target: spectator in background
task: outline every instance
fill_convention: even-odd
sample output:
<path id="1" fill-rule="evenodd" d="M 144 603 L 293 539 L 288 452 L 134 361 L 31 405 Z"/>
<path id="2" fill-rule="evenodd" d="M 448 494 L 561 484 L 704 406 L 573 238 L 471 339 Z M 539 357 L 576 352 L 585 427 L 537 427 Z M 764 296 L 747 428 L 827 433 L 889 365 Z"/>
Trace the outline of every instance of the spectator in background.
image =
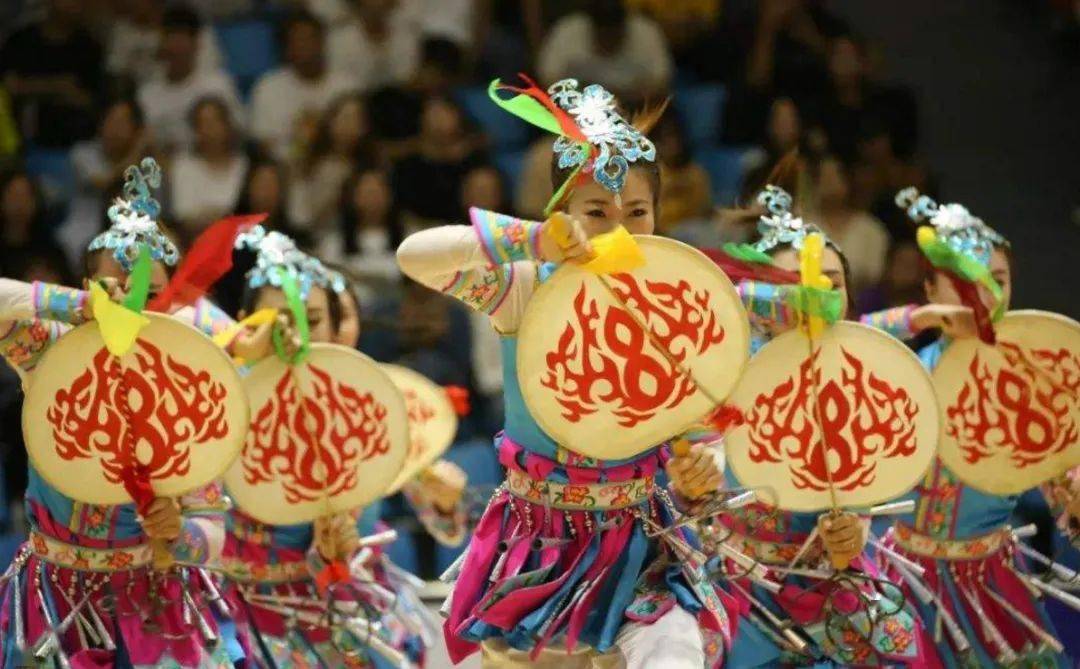
<path id="1" fill-rule="evenodd" d="M 0 48 L 0 80 L 12 97 L 23 137 L 34 145 L 53 148 L 66 148 L 93 135 L 97 93 L 102 90 L 103 64 L 101 48 L 84 26 L 83 2 L 79 0 L 48 0 L 44 19 L 13 32 Z"/>
<path id="2" fill-rule="evenodd" d="M 267 229 L 279 231 L 293 238 L 301 247 L 309 248 L 312 240 L 309 235 L 299 230 L 289 217 L 288 185 L 284 168 L 278 163 L 267 157 L 257 156 L 252 159 L 237 201 L 234 213 L 238 215 L 258 213 L 267 214 L 267 219 L 263 224 Z"/>
<path id="3" fill-rule="evenodd" d="M 704 168 L 693 160 L 684 130 L 680 120 L 674 112 L 669 111 L 661 117 L 651 134 L 660 160 L 662 173 L 659 214 L 656 227 L 659 234 L 667 234 L 681 224 L 700 222 L 708 218 L 711 208 L 710 178 Z"/>
<path id="4" fill-rule="evenodd" d="M 858 314 L 864 314 L 909 304 L 922 304 L 925 300 L 925 293 L 923 283 L 925 277 L 924 258 L 916 243 L 910 240 L 896 241 L 890 246 L 886 258 L 884 274 L 878 283 L 868 287 L 859 294 L 856 302 Z"/>
<path id="5" fill-rule="evenodd" d="M 823 232 L 843 250 L 850 264 L 850 294 L 854 296 L 860 291 L 877 283 L 881 278 L 889 245 L 889 236 L 883 224 L 871 214 L 853 204 L 850 170 L 838 155 L 826 155 L 813 164 L 810 171 L 812 196 L 806 217 L 821 228 Z"/>
<path id="6" fill-rule="evenodd" d="M 110 75 L 123 78 L 137 85 L 143 84 L 162 74 L 163 64 L 159 59 L 163 37 L 165 4 L 159 0 L 125 0 L 117 3 L 119 12 L 113 23 L 107 46 L 106 69 Z M 208 26 L 203 26 L 197 39 L 196 70 L 214 72 L 222 66 L 222 56 L 213 30 Z"/>
<path id="7" fill-rule="evenodd" d="M 90 240 L 102 230 L 108 204 L 108 195 L 116 191 L 128 166 L 138 163 L 149 150 L 141 108 L 133 98 L 120 98 L 105 107 L 95 139 L 75 144 L 69 156 L 75 179 L 75 192 L 69 205 L 67 219 L 56 235 L 73 267 L 80 262 Z"/>
<path id="8" fill-rule="evenodd" d="M 13 172 L 0 182 L 0 268 L 2 276 L 19 276 L 25 269 L 26 260 L 32 253 L 64 257 L 60 247 L 53 241 L 43 197 L 39 187 L 26 172 Z"/>
<path id="9" fill-rule="evenodd" d="M 289 16 L 281 27 L 282 44 L 286 64 L 266 74 L 258 81 L 253 90 L 251 108 L 251 133 L 266 153 L 285 163 L 297 154 L 297 147 L 310 144 L 317 130 L 319 117 L 334 100 L 355 88 L 347 77 L 329 71 L 326 64 L 324 45 L 325 38 L 323 25 L 311 14 L 301 12 Z"/>
<path id="10" fill-rule="evenodd" d="M 554 191 L 551 181 L 551 167 L 553 150 L 551 137 L 541 137 L 532 143 L 526 153 L 523 166 L 515 192 L 515 210 L 519 216 L 534 220 L 543 220 L 544 210 Z"/>
<path id="11" fill-rule="evenodd" d="M 892 239 L 913 239 L 914 229 L 909 219 L 900 208 L 895 205 L 895 195 L 902 187 L 915 186 L 921 192 L 934 196 L 935 190 L 930 174 L 912 158 L 902 156 L 895 150 L 896 142 L 892 133 L 880 119 L 870 119 L 861 129 L 858 145 L 858 159 L 854 171 L 855 199 L 857 206 L 870 211 L 885 224 Z"/>
<path id="12" fill-rule="evenodd" d="M 475 27 L 474 38 L 471 44 L 476 62 L 476 73 L 481 81 L 489 81 L 494 78 L 510 79 L 520 72 L 531 71 L 531 54 L 537 52 L 542 42 L 544 31 L 541 0 L 476 0 L 474 9 Z"/>
<path id="13" fill-rule="evenodd" d="M 460 221 L 468 221 L 468 210 L 473 207 L 496 212 L 506 212 L 510 210 L 505 188 L 501 174 L 495 166 L 488 164 L 481 164 L 474 167 L 466 173 L 462 182 L 461 199 L 462 210 Z"/>
<path id="14" fill-rule="evenodd" d="M 243 187 L 249 161 L 240 148 L 240 138 L 227 105 L 221 98 L 211 97 L 197 102 L 191 113 L 190 120 L 194 135 L 194 148 L 177 156 L 168 174 L 171 209 L 179 230 L 190 241 L 208 224 L 232 211 Z"/>
<path id="15" fill-rule="evenodd" d="M 163 65 L 163 72 L 138 88 L 138 101 L 143 110 L 152 141 L 158 149 L 168 154 L 178 150 L 190 149 L 193 137 L 190 121 L 192 109 L 198 101 L 208 97 L 217 97 L 224 102 L 235 119 L 241 118 L 242 109 L 236 89 L 230 77 L 220 70 L 206 70 L 197 68 L 203 29 L 199 17 L 189 9 L 175 8 L 166 11 L 162 23 L 162 35 L 159 56 Z"/>
<path id="16" fill-rule="evenodd" d="M 720 82 L 729 82 L 740 74 L 741 57 L 738 27 L 729 19 L 724 0 L 626 0 L 625 4 L 630 9 L 640 11 L 654 19 L 661 28 L 671 49 L 674 60 L 681 74 L 690 74 L 701 80 Z"/>
<path id="17" fill-rule="evenodd" d="M 420 46 L 419 27 L 403 3 L 396 0 L 348 0 L 346 17 L 334 23 L 327 36 L 327 60 L 330 70 L 350 78 L 356 87 L 363 90 L 373 90 L 388 85 L 403 84 L 411 78 L 417 66 Z"/>
<path id="18" fill-rule="evenodd" d="M 382 142 L 382 152 L 389 157 L 397 156 L 419 132 L 421 111 L 424 99 L 431 95 L 446 94 L 461 80 L 464 58 L 461 48 L 453 42 L 442 38 L 426 38 L 421 45 L 420 63 L 411 80 L 402 86 L 391 86 L 372 92 L 368 97 L 368 105 L 373 132 Z"/>
<path id="19" fill-rule="evenodd" d="M 309 227 L 320 235 L 331 229 L 340 203 L 342 188 L 347 180 L 361 165 L 373 162 L 375 157 L 364 100 L 358 93 L 350 93 L 335 100 L 322 116 L 312 145 L 303 157 L 297 161 L 292 171 L 293 179 L 291 186 L 290 201 L 293 206 L 291 218 L 299 224 Z"/>
<path id="20" fill-rule="evenodd" d="M 467 125 L 463 112 L 448 96 L 434 95 L 425 100 L 421 116 L 420 130 L 413 152 L 395 164 L 392 174 L 392 181 L 395 198 L 406 215 L 406 233 L 410 232 L 409 227 L 416 228 L 456 221 L 459 216 L 463 178 L 470 168 L 482 159 L 478 139 Z"/>
<path id="21" fill-rule="evenodd" d="M 341 192 L 338 234 L 324 236 L 320 244 L 320 257 L 345 265 L 351 273 L 363 281 L 365 302 L 378 288 L 396 285 L 400 276 L 395 259 L 395 252 L 403 237 L 401 220 L 394 201 L 388 174 L 382 168 L 370 167 L 359 172 L 347 180 Z"/>
<path id="22" fill-rule="evenodd" d="M 793 99 L 786 97 L 779 97 L 771 102 L 765 133 L 765 140 L 759 152 L 748 161 L 750 166 L 742 177 L 740 189 L 740 200 L 744 203 L 751 202 L 758 192 L 764 188 L 766 179 L 773 168 L 786 154 L 799 147 L 803 132 L 802 118 L 799 110 Z"/>
<path id="23" fill-rule="evenodd" d="M 544 83 L 549 84 L 564 78 L 576 78 L 584 84 L 598 83 L 604 85 L 625 103 L 663 94 L 670 83 L 673 68 L 670 52 L 663 34 L 654 21 L 636 12 L 628 12 L 620 0 L 590 0 L 582 11 L 568 15 L 555 23 L 540 50 L 538 58 L 538 72 Z"/>

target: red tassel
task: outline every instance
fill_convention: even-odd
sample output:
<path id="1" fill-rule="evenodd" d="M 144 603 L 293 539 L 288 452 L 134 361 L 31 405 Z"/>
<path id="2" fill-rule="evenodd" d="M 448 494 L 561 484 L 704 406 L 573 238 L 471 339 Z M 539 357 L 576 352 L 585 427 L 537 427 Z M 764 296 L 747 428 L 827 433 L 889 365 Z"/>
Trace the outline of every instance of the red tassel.
<path id="1" fill-rule="evenodd" d="M 471 411 L 471 406 L 469 392 L 466 388 L 459 386 L 445 386 L 444 390 L 454 409 L 455 413 L 459 416 L 467 416 Z"/>
<path id="2" fill-rule="evenodd" d="M 774 266 L 740 260 L 729 255 L 722 250 L 705 248 L 700 250 L 718 265 L 733 282 L 737 283 L 744 280 L 759 281 L 780 285 L 800 284 L 800 277 L 798 273 L 781 269 Z"/>
<path id="3" fill-rule="evenodd" d="M 227 217 L 216 222 L 206 229 L 192 244 L 186 256 L 168 284 L 146 307 L 152 311 L 165 312 L 173 308 L 191 304 L 205 295 L 216 282 L 232 268 L 232 254 L 237 236 L 242 232 L 266 220 L 268 214 L 253 214 Z"/>
<path id="4" fill-rule="evenodd" d="M 714 409 L 704 420 L 705 423 L 713 428 L 718 432 L 725 435 L 729 430 L 744 424 L 745 420 L 744 416 L 739 408 L 729 404 L 723 404 Z"/>
<path id="5" fill-rule="evenodd" d="M 126 492 L 131 496 L 139 514 L 144 516 L 149 513 L 150 506 L 156 497 L 150 483 L 149 471 L 145 467 L 137 463 L 136 464 L 123 467 L 121 474 L 121 480 Z"/>
<path id="6" fill-rule="evenodd" d="M 318 589 L 321 594 L 325 594 L 331 585 L 346 583 L 350 580 L 351 576 L 348 566 L 344 561 L 336 560 L 326 565 L 316 576 L 315 580 Z"/>
<path id="7" fill-rule="evenodd" d="M 961 298 L 963 305 L 972 309 L 978 333 L 979 339 L 989 345 L 996 345 L 996 335 L 990 315 L 990 311 L 980 295 L 978 285 L 972 282 L 965 280 L 953 273 L 942 269 Z"/>

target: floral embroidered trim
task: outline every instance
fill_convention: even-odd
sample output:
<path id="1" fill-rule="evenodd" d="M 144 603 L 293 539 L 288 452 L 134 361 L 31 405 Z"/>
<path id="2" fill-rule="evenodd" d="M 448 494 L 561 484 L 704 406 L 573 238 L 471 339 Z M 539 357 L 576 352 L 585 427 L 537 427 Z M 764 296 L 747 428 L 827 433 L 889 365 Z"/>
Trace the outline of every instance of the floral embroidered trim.
<path id="1" fill-rule="evenodd" d="M 267 583 L 280 583 L 307 580 L 311 580 L 311 572 L 307 560 L 294 561 L 269 564 L 258 564 L 232 557 L 223 557 L 220 562 L 222 570 L 231 578 L 237 581 Z"/>
<path id="2" fill-rule="evenodd" d="M 1007 527 L 985 535 L 966 540 L 942 540 L 918 533 L 908 525 L 898 523 L 894 526 L 893 531 L 897 544 L 911 553 L 939 560 L 967 560 L 984 559 L 997 552 L 1012 541 L 1011 529 Z"/>
<path id="3" fill-rule="evenodd" d="M 531 502 L 563 510 L 617 510 L 643 503 L 649 499 L 655 487 L 653 476 L 617 482 L 608 482 L 585 484 L 567 484 L 533 479 L 520 470 L 510 469 L 507 478 L 507 489 L 511 494 Z"/>
<path id="4" fill-rule="evenodd" d="M 97 549 L 78 546 L 65 543 L 35 531 L 30 534 L 29 543 L 34 553 L 40 558 L 56 565 L 82 571 L 94 571 L 109 572 L 134 569 L 146 566 L 151 562 L 152 551 L 148 542 L 126 548 L 108 549 Z"/>
<path id="5" fill-rule="evenodd" d="M 455 298 L 481 313 L 492 314 L 501 306 L 514 280 L 514 266 L 510 264 L 501 266 L 490 265 L 482 269 L 471 270 L 467 272 L 457 272 L 449 284 L 440 291 Z"/>
<path id="6" fill-rule="evenodd" d="M 13 366 L 28 372 L 32 371 L 50 344 L 61 336 L 68 328 L 65 324 L 55 321 L 35 320 L 17 320 L 5 335 L 0 338 L 0 354 Z"/>
<path id="7" fill-rule="evenodd" d="M 766 541 L 732 531 L 726 543 L 733 548 L 747 556 L 766 564 L 789 564 L 795 557 L 803 545 L 799 543 L 793 543 Z M 805 561 L 809 563 L 817 562 L 823 555 L 822 544 L 817 540 L 807 550 L 805 554 Z"/>
<path id="8" fill-rule="evenodd" d="M 909 339 L 915 335 L 911 321 L 911 317 L 916 305 L 906 305 L 866 314 L 860 317 L 860 323 L 882 331 L 899 339 Z"/>
<path id="9" fill-rule="evenodd" d="M 487 257 L 492 264 L 499 265 L 508 264 L 516 261 L 539 260 L 539 234 L 542 224 L 510 216 L 473 207 L 469 211 L 471 221 Z"/>

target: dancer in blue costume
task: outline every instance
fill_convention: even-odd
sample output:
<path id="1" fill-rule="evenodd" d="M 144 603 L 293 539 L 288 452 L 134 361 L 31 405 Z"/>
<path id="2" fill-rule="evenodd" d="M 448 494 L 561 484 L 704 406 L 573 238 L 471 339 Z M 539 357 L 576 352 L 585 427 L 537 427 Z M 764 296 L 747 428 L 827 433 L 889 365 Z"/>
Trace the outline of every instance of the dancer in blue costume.
<path id="1" fill-rule="evenodd" d="M 868 640 L 860 633 L 843 634 L 843 643 L 836 642 L 845 623 L 822 618 L 821 597 L 815 592 L 806 592 L 817 584 L 805 578 L 788 576 L 783 582 L 784 590 L 776 594 L 757 584 L 739 581 L 740 598 L 753 598 L 780 619 L 795 623 L 803 634 L 781 636 L 779 628 L 758 617 L 755 622 L 770 631 L 779 660 L 769 658 L 760 648 L 735 646 L 731 662 L 737 666 L 928 666 L 923 649 L 925 635 L 916 618 L 909 611 L 896 611 L 900 598 L 873 607 L 884 619 L 875 626 Z M 867 527 L 855 513 L 797 513 L 778 510 L 761 503 L 757 503 L 722 516 L 720 521 L 732 533 L 730 542 L 765 565 L 789 566 L 815 528 L 819 536 L 802 555 L 801 564 L 810 566 L 827 561 L 840 570 L 849 567 L 867 577 L 881 578 L 866 549 Z M 774 266 L 794 273 L 799 270 L 799 252 L 808 234 L 823 234 L 820 229 L 792 213 L 792 198 L 782 189 L 769 185 L 756 198 L 765 211 L 758 224 L 760 239 L 753 245 L 756 252 L 770 255 Z M 737 287 L 749 314 L 753 332 L 752 350 L 756 353 L 768 340 L 798 324 L 798 314 L 789 306 L 796 303 L 789 294 L 798 287 L 743 280 Z M 826 238 L 821 270 L 832 282 L 840 320 L 847 316 L 849 272 L 846 259 L 838 247 Z M 739 487 L 739 482 L 729 468 L 727 476 L 729 486 Z M 743 570 L 737 564 L 728 563 L 736 573 Z"/>
<path id="2" fill-rule="evenodd" d="M 909 496 L 917 502 L 915 513 L 896 522 L 891 534 L 897 551 L 927 569 L 925 577 L 915 580 L 902 564 L 884 557 L 892 573 L 903 575 L 910 598 L 920 604 L 920 611 L 928 629 L 935 631 L 940 659 L 946 667 L 1070 666 L 1064 656 L 1054 651 L 1056 642 L 1054 626 L 1024 580 L 1025 565 L 1017 556 L 1009 520 L 1019 497 L 987 495 L 964 484 L 937 458 L 922 483 Z M 1008 304 L 1012 286 L 1012 268 L 1008 241 L 960 204 L 939 205 L 909 188 L 897 195 L 897 201 L 917 223 L 926 221 L 933 225 L 938 237 L 954 249 L 986 267 L 1002 290 L 1004 304 Z M 928 299 L 937 304 L 962 305 L 961 298 L 946 275 L 936 271 L 925 284 Z M 870 319 L 887 327 L 900 339 L 913 336 L 910 306 Z M 951 338 L 945 336 L 918 352 L 926 368 L 933 370 Z M 917 597 L 919 589 L 928 590 L 934 600 L 926 605 Z"/>
<path id="3" fill-rule="evenodd" d="M 676 495 L 689 501 L 714 491 L 721 478 L 714 454 L 702 444 L 695 444 L 688 455 L 671 458 L 665 443 L 626 461 L 602 461 L 565 450 L 542 430 L 523 402 L 516 369 L 517 332 L 534 289 L 562 262 L 582 262 L 591 256 L 590 237 L 623 226 L 632 233 L 652 233 L 656 217 L 660 178 L 652 143 L 616 110 L 613 95 L 595 84 L 579 90 L 576 80 L 555 83 L 547 95 L 534 86 L 516 91 L 561 112 L 562 122 L 551 119 L 548 129 L 569 125 L 585 139 L 579 143 L 564 135 L 556 140 L 552 174 L 557 193 L 552 205 L 565 215 L 540 224 L 473 208 L 471 226 L 447 226 L 423 231 L 408 238 L 397 252 L 403 273 L 486 314 L 502 337 L 506 425 L 496 441 L 507 477 L 480 520 L 458 574 L 444 630 L 452 661 L 460 661 L 482 646 L 484 667 L 662 667 L 694 669 L 721 664 L 737 618 L 730 598 L 684 570 L 670 548 L 646 535 L 644 518 L 666 527 L 678 512 L 671 495 L 654 481 L 666 464 Z M 705 643 L 699 629 L 702 624 L 712 627 L 726 643 Z M 569 220 L 568 240 L 551 231 Z M 669 535 L 683 542 L 695 540 L 680 530 Z M 752 627 L 740 625 L 759 642 L 765 643 Z M 612 494 L 616 488 L 635 490 L 632 496 Z"/>
<path id="4" fill-rule="evenodd" d="M 228 667 L 243 658 L 231 621 L 200 611 L 214 637 L 203 635 L 195 624 L 181 624 L 186 606 L 179 597 L 180 587 L 214 598 L 217 588 L 199 567 L 217 560 L 224 542 L 224 504 L 220 485 L 212 485 L 178 499 L 157 498 L 144 518 L 139 518 L 134 504 L 94 505 L 75 502 L 50 486 L 30 464 L 25 504 L 31 534 L 5 575 L 1 620 L 3 668 L 29 667 L 32 660 L 27 649 L 52 628 L 86 595 L 90 597 L 74 625 L 61 637 L 56 656 L 74 667 L 116 667 L 122 669 L 146 667 Z M 160 184 L 160 170 L 149 157 L 126 171 L 125 196 L 107 210 L 112 226 L 89 243 L 86 281 L 102 282 L 119 298 L 140 248 L 149 248 L 153 259 L 151 294 L 161 290 L 180 257 L 176 247 L 157 226 L 159 207 L 150 192 Z M 29 284 L 0 278 L 0 352 L 21 377 L 25 388 L 34 382 L 34 370 L 43 353 L 65 332 L 91 318 L 88 292 L 36 282 Z M 150 539 L 167 540 L 177 562 L 192 566 L 168 573 L 158 594 L 167 600 L 151 606 Z M 212 335 L 232 321 L 209 302 L 201 300 L 172 314 Z"/>

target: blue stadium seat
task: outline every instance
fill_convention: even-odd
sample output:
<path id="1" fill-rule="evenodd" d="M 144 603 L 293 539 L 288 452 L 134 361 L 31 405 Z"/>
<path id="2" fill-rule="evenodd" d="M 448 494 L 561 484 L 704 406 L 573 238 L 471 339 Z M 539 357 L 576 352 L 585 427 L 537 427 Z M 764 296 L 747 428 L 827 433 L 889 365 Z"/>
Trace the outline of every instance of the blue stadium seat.
<path id="1" fill-rule="evenodd" d="M 520 183 L 525 161 L 527 150 L 514 150 L 512 151 L 499 151 L 493 157 L 493 163 L 502 176 L 507 190 L 507 194 L 512 202 L 516 195 L 516 191 Z"/>
<path id="2" fill-rule="evenodd" d="M 486 87 L 469 87 L 456 90 L 455 97 L 466 113 L 492 141 L 495 150 L 519 148 L 525 145 L 529 138 L 529 127 L 527 123 L 498 107 L 489 97 Z"/>
<path id="3" fill-rule="evenodd" d="M 385 550 L 386 555 L 398 566 L 412 573 L 418 573 L 420 568 L 417 556 L 417 551 L 415 539 L 411 531 L 398 527 L 398 538 L 392 543 L 387 546 Z"/>
<path id="4" fill-rule="evenodd" d="M 703 84 L 676 88 L 672 99 L 672 103 L 684 126 L 691 146 L 710 145 L 716 143 L 720 135 L 720 124 L 724 104 L 726 100 L 726 88 L 719 84 Z"/>
<path id="5" fill-rule="evenodd" d="M 242 95 L 246 98 L 255 81 L 264 73 L 274 68 L 279 63 L 274 28 L 268 21 L 257 19 L 246 19 L 215 25 L 217 36 L 224 56 L 226 69 L 232 74 Z"/>
<path id="6" fill-rule="evenodd" d="M 694 153 L 694 157 L 710 175 L 714 205 L 725 206 L 732 204 L 737 197 L 742 176 L 744 159 L 747 149 L 743 147 L 713 146 L 698 149 Z"/>
<path id="7" fill-rule="evenodd" d="M 499 484 L 503 478 L 503 469 L 498 461 L 497 452 L 490 439 L 482 438 L 478 438 L 456 444 L 444 454 L 445 459 L 455 463 L 467 473 L 470 486 L 476 485 L 481 486 Z"/>
<path id="8" fill-rule="evenodd" d="M 28 147 L 25 158 L 25 165 L 27 172 L 37 178 L 40 184 L 47 202 L 53 206 L 60 204 L 66 205 L 73 194 L 75 185 L 75 174 L 70 162 L 68 149 L 50 149 L 34 147 Z"/>

